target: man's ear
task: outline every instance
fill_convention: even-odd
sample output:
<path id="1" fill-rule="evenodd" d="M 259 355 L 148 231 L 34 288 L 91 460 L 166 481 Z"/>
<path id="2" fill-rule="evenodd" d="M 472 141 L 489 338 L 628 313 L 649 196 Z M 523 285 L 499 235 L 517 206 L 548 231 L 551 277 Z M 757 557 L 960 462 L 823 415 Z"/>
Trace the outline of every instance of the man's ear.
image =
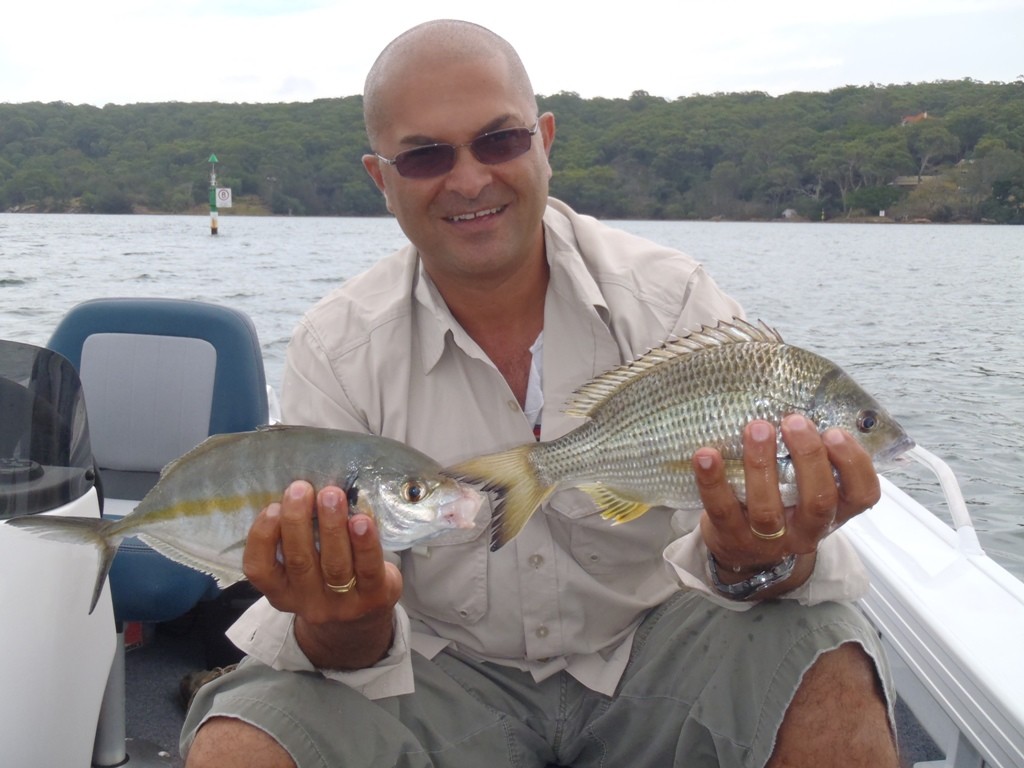
<path id="1" fill-rule="evenodd" d="M 375 154 L 366 154 L 362 156 L 362 161 L 365 169 L 372 179 L 379 190 L 384 196 L 386 205 L 389 212 L 393 213 L 390 205 L 381 167 L 381 161 Z"/>
<path id="2" fill-rule="evenodd" d="M 380 159 L 375 155 L 371 153 L 362 156 L 362 162 L 365 169 L 381 192 L 386 194 L 385 186 L 382 172 Z"/>

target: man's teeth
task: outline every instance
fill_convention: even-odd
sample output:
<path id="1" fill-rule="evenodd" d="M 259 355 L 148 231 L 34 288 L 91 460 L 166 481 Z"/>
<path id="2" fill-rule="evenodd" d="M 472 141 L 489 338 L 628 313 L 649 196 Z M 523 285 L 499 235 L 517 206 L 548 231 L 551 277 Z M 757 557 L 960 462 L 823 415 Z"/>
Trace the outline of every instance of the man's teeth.
<path id="1" fill-rule="evenodd" d="M 482 216 L 497 214 L 501 209 L 499 206 L 495 208 L 457 215 L 450 217 L 450 220 L 457 222 L 462 221 L 470 221 Z"/>

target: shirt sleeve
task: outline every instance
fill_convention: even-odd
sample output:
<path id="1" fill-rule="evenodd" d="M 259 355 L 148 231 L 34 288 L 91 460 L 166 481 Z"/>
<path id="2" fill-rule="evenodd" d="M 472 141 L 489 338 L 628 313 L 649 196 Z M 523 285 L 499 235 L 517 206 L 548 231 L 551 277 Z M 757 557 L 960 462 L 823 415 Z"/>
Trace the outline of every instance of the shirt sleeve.
<path id="1" fill-rule="evenodd" d="M 372 667 L 353 671 L 321 670 L 315 668 L 298 645 L 294 632 L 294 615 L 277 611 L 265 598 L 261 598 L 244 613 L 227 631 L 227 636 L 241 651 L 276 670 L 318 672 L 326 678 L 343 683 L 372 700 L 411 693 L 414 689 L 412 665 L 410 651 L 410 624 L 407 614 L 400 605 L 395 607 L 393 621 L 394 639 L 387 655 Z"/>
<path id="2" fill-rule="evenodd" d="M 869 581 L 867 573 L 857 554 L 842 532 L 838 531 L 819 543 L 814 571 L 803 585 L 779 597 L 783 599 L 794 599 L 804 605 L 812 605 L 828 601 L 850 601 L 858 599 L 866 593 Z M 673 569 L 683 586 L 698 591 L 717 604 L 733 610 L 748 610 L 756 601 L 737 601 L 720 594 L 713 586 L 707 566 L 707 549 L 698 526 L 697 527 L 671 543 L 664 551 L 663 557 Z"/>
<path id="3" fill-rule="evenodd" d="M 688 281 L 685 298 L 679 315 L 672 330 L 675 335 L 684 335 L 691 331 L 698 330 L 702 324 L 713 324 L 722 320 L 730 320 L 735 317 L 744 318 L 744 311 L 739 302 L 724 292 L 702 266 L 697 266 Z"/>
<path id="4" fill-rule="evenodd" d="M 282 385 L 281 406 L 282 419 L 284 423 L 341 429 L 366 433 L 370 431 L 333 369 L 332 362 L 321 340 L 304 318 L 294 332 L 288 345 Z"/>

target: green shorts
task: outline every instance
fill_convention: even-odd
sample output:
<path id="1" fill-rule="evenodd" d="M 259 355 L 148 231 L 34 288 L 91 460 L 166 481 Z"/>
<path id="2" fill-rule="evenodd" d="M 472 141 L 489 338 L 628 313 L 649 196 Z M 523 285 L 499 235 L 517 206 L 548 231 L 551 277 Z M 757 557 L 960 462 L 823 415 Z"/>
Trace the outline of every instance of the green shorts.
<path id="1" fill-rule="evenodd" d="M 540 768 L 549 765 L 714 768 L 730 766 L 764 766 L 773 751 L 777 731 L 804 673 L 820 654 L 850 641 L 858 642 L 873 659 L 889 700 L 891 723 L 893 701 L 891 677 L 876 633 L 856 607 L 831 602 L 807 608 L 788 600 L 766 602 L 744 612 L 726 611 L 694 593 L 680 593 L 649 614 L 636 633 L 629 663 L 614 697 L 593 693 L 563 672 L 536 684 L 529 674 L 445 650 L 431 661 L 414 653 L 415 693 L 372 701 L 344 685 L 313 673 L 278 672 L 249 658 L 235 671 L 202 687 L 187 717 L 182 736 L 182 755 L 202 722 L 214 716 L 236 717 L 271 734 L 302 768 L 379 768 L 383 766 L 453 768 L 469 766 Z"/>

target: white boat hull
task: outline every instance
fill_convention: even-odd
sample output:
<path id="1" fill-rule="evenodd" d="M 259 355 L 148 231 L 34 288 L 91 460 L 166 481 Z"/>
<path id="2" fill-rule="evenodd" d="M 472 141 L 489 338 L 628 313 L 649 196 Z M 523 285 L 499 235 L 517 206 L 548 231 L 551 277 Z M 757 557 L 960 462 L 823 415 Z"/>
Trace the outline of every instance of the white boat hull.
<path id="1" fill-rule="evenodd" d="M 883 497 L 879 505 L 843 527 L 871 574 L 871 588 L 862 605 L 886 643 L 900 696 L 946 756 L 946 760 L 937 764 L 967 768 L 984 765 L 1001 768 L 1024 767 L 1024 585 L 983 553 L 969 522 L 954 530 L 886 479 L 882 477 Z"/>
<path id="2" fill-rule="evenodd" d="M 0 697 L 0 763 L 7 766 L 56 766 L 71 768 L 90 766 L 102 698 L 115 653 L 116 633 L 108 585 L 91 616 L 82 608 L 89 604 L 97 568 L 96 553 L 88 547 L 62 547 L 0 524 L 0 618 L 0 679 L 3 688 Z M 100 517 L 96 493 L 95 489 L 51 514 Z"/>

